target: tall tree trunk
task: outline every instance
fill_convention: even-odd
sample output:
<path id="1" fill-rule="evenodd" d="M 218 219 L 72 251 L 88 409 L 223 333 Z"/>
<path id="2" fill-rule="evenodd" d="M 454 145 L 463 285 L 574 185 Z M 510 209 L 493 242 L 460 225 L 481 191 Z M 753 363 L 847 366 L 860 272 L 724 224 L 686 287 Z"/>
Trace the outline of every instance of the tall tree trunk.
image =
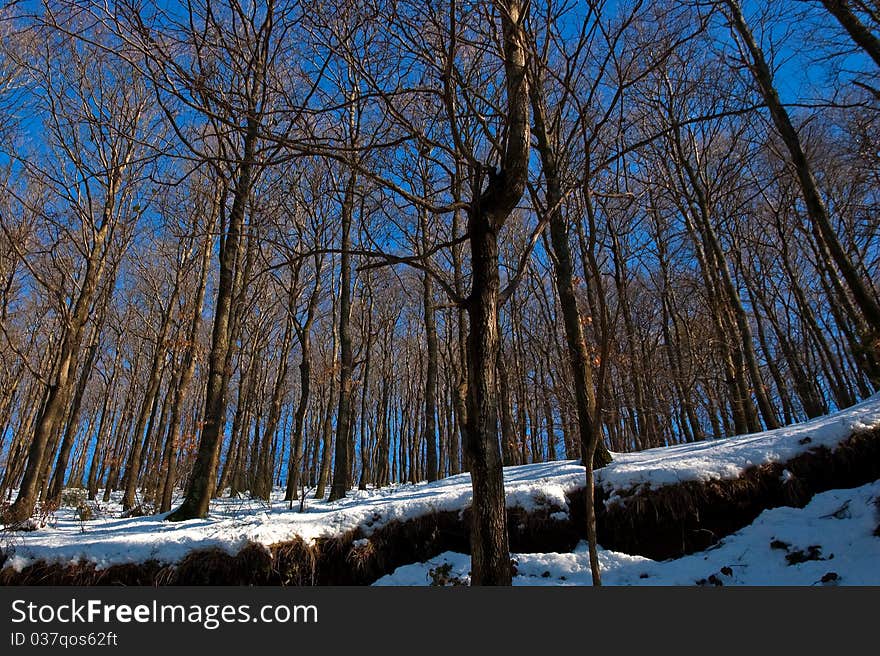
<path id="1" fill-rule="evenodd" d="M 499 342 L 498 310 L 501 299 L 498 253 L 498 234 L 523 195 L 527 181 L 530 140 L 527 56 L 524 25 L 526 5 L 518 0 L 497 0 L 502 30 L 506 92 L 505 147 L 499 173 L 490 168 L 488 185 L 482 194 L 482 175 L 477 176 L 473 191 L 474 197 L 468 213 L 468 233 L 471 257 L 472 287 L 466 304 L 470 329 L 467 346 L 468 393 L 467 414 L 467 451 L 473 491 L 471 534 L 472 565 L 471 582 L 475 585 L 510 585 L 512 578 L 507 531 L 503 471 L 498 432 L 496 370 Z"/>
<path id="2" fill-rule="evenodd" d="M 294 327 L 297 295 L 294 290 L 296 285 L 291 282 L 284 330 L 280 349 L 278 353 L 278 368 L 274 384 L 267 421 L 257 456 L 257 465 L 251 492 L 254 497 L 269 500 L 272 489 L 272 470 L 270 464 L 270 450 L 278 428 L 288 371 L 288 361 L 292 344 Z"/>
<path id="3" fill-rule="evenodd" d="M 474 208 L 469 225 L 473 288 L 468 303 L 470 333 L 468 341 L 468 441 L 466 445 L 473 489 L 471 542 L 472 556 L 472 583 L 484 585 L 509 585 L 511 581 L 504 489 L 498 430 L 496 364 L 498 353 L 498 303 L 500 287 L 496 229 L 491 222 L 492 216 Z"/>
<path id="4" fill-rule="evenodd" d="M 351 327 L 351 231 L 354 212 L 356 177 L 355 172 L 350 172 L 344 195 L 341 216 L 342 220 L 341 253 L 339 334 L 340 354 L 339 395 L 336 430 L 335 458 L 332 483 L 328 501 L 333 501 L 343 498 L 348 490 L 350 470 L 352 464 L 353 448 L 350 442 L 352 419 L 352 389 L 353 355 Z"/>
<path id="5" fill-rule="evenodd" d="M 364 286 L 366 300 L 362 321 L 362 351 L 364 352 L 361 382 L 360 419 L 360 426 L 359 430 L 360 444 L 361 471 L 358 483 L 358 490 L 367 490 L 367 484 L 371 477 L 370 446 L 370 436 L 367 425 L 369 404 L 368 397 L 370 390 L 370 378 L 372 367 L 372 355 L 374 335 L 372 326 L 373 316 L 373 293 L 371 279 L 367 274 Z"/>
<path id="6" fill-rule="evenodd" d="M 177 450 L 179 446 L 181 426 L 185 403 L 195 370 L 198 335 L 201 327 L 203 310 L 207 287 L 208 271 L 212 253 L 213 233 L 221 208 L 222 190 L 219 184 L 214 195 L 209 218 L 205 227 L 206 236 L 203 242 L 197 287 L 182 359 L 180 377 L 176 388 L 169 418 L 169 429 L 164 446 L 162 460 L 164 464 L 164 472 L 162 479 L 159 512 L 164 513 L 170 511 L 177 474 Z"/>
<path id="7" fill-rule="evenodd" d="M 49 504 L 60 502 L 70 454 L 78 426 L 83 397 L 97 355 L 102 321 L 98 320 L 93 330 L 93 334 L 74 394 L 67 424 L 46 499 Z"/>
<path id="8" fill-rule="evenodd" d="M 162 311 L 160 326 L 156 338 L 154 351 L 146 389 L 135 426 L 133 441 L 125 475 L 125 488 L 122 504 L 124 512 L 134 507 L 144 444 L 149 440 L 149 433 L 144 436 L 144 432 L 150 412 L 160 388 L 164 363 L 167 350 L 167 336 L 180 284 L 180 269 L 176 272 L 174 285 L 168 299 L 168 304 Z"/>
<path id="9" fill-rule="evenodd" d="M 108 255 L 108 239 L 112 229 L 115 198 L 122 171 L 119 167 L 109 188 L 100 226 L 96 232 L 87 260 L 80 289 L 70 314 L 66 319 L 59 347 L 59 355 L 54 374 L 54 380 L 49 384 L 45 403 L 37 419 L 32 440 L 28 452 L 27 464 L 17 498 L 5 514 L 4 521 L 8 524 L 22 522 L 28 519 L 34 510 L 41 485 L 40 475 L 43 470 L 47 446 L 56 434 L 66 412 L 76 371 L 80 348 L 94 296 L 102 279 Z"/>
<path id="10" fill-rule="evenodd" d="M 202 432 L 196 457 L 181 506 L 166 518 L 170 521 L 180 521 L 207 516 L 216 478 L 227 406 L 227 375 L 228 357 L 231 347 L 231 331 L 235 273 L 235 266 L 244 223 L 246 206 L 251 189 L 258 133 L 258 123 L 252 115 L 248 120 L 247 132 L 245 137 L 243 158 L 240 164 L 227 229 L 220 243 L 220 269 L 208 369 L 206 397 Z"/>
<path id="11" fill-rule="evenodd" d="M 305 323 L 298 329 L 301 353 L 301 360 L 299 365 L 300 375 L 300 396 L 294 416 L 294 427 L 290 449 L 290 455 L 285 500 L 289 501 L 291 505 L 296 496 L 300 483 L 301 460 L 302 456 L 305 418 L 310 398 L 311 374 L 311 331 L 320 297 L 321 285 L 321 258 L 315 257 L 315 283 L 310 296 Z"/>
<path id="12" fill-rule="evenodd" d="M 453 394 L 453 408 L 455 413 L 457 432 L 454 443 L 450 445 L 450 474 L 455 475 L 462 471 L 461 453 L 467 442 L 467 386 L 468 382 L 467 367 L 467 312 L 460 307 L 456 314 L 456 352 L 458 359 L 456 371 L 456 379 Z M 452 247 L 453 257 L 455 291 L 460 297 L 465 295 L 461 259 L 460 244 Z M 454 216 L 453 225 L 457 224 L 458 210 Z M 463 468 L 467 470 L 466 460 Z"/>
<path id="13" fill-rule="evenodd" d="M 324 499 L 326 486 L 329 480 L 331 465 L 331 455 L 334 451 L 332 423 L 335 406 L 337 402 L 336 396 L 337 392 L 337 379 L 336 372 L 338 360 L 338 335 L 339 323 L 336 318 L 336 296 L 333 294 L 333 306 L 331 316 L 332 328 L 331 361 L 328 399 L 324 414 L 321 435 L 321 439 L 323 446 L 319 478 L 315 494 L 315 499 Z"/>
<path id="14" fill-rule="evenodd" d="M 434 304 L 433 282 L 429 273 L 425 272 L 422 277 L 423 286 L 422 293 L 424 323 L 426 338 L 427 354 L 424 397 L 425 401 L 424 411 L 425 415 L 426 461 L 426 477 L 428 481 L 436 481 L 438 477 L 437 432 L 437 390 L 439 351 Z M 429 247 L 427 213 L 422 210 L 421 215 L 422 246 L 426 253 Z"/>
<path id="15" fill-rule="evenodd" d="M 591 364 L 583 330 L 583 322 L 578 306 L 574 285 L 573 267 L 567 225 L 561 210 L 563 197 L 559 175 L 557 154 L 553 138 L 549 132 L 543 87 L 537 79 L 532 81 L 531 98 L 536 137 L 546 185 L 546 199 L 552 248 L 555 285 L 559 298 L 566 338 L 568 361 L 573 378 L 581 450 L 586 473 L 587 524 L 593 585 L 601 585 L 595 536 L 595 517 L 592 469 L 611 462 L 610 455 L 602 443 L 602 450 L 597 449 L 602 439 L 595 420 L 596 405 Z"/>

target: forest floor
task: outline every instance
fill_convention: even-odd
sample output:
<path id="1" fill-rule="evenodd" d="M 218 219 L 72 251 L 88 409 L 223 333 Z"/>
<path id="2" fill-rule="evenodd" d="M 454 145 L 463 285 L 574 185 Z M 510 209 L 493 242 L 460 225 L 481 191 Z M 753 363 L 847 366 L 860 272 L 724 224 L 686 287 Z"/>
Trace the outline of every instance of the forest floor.
<path id="1" fill-rule="evenodd" d="M 614 462 L 597 473 L 602 561 L 610 584 L 765 584 L 880 583 L 880 545 L 877 502 L 880 495 L 877 450 L 880 439 L 880 394 L 851 408 L 807 422 L 772 431 L 613 456 Z M 107 504 L 87 502 L 73 490 L 64 494 L 69 504 L 42 519 L 35 531 L 0 531 L 0 583 L 155 582 L 160 575 L 170 582 L 225 583 L 250 581 L 247 572 L 228 573 L 230 569 L 252 567 L 254 547 L 263 574 L 254 574 L 253 583 L 345 583 L 418 584 L 467 581 L 466 515 L 471 496 L 470 475 L 462 474 L 433 483 L 403 484 L 352 493 L 333 504 L 306 496 L 301 512 L 299 500 L 290 509 L 277 489 L 270 502 L 225 497 L 213 502 L 209 518 L 170 524 L 163 515 L 123 517 L 116 496 Z M 578 494 L 584 483 L 584 468 L 574 460 L 504 468 L 512 548 L 518 569 L 517 584 L 582 584 L 589 580 Z M 217 580 L 206 574 L 195 580 L 168 572 L 196 554 L 212 554 Z M 297 552 L 296 561 L 281 569 L 279 562 Z M 122 573 L 102 580 L 101 573 L 115 570 Z M 693 534 L 708 534 L 702 543 Z"/>

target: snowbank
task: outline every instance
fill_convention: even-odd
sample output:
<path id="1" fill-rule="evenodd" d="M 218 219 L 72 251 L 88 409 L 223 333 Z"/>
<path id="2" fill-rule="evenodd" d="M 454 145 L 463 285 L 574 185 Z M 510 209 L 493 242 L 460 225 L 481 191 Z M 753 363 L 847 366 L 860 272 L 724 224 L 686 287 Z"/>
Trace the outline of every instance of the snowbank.
<path id="1" fill-rule="evenodd" d="M 609 492 L 629 490 L 638 487 L 657 487 L 688 481 L 705 481 L 736 478 L 747 468 L 774 462 L 785 462 L 805 452 L 818 447 L 825 447 L 831 450 L 854 433 L 880 427 L 880 394 L 876 394 L 861 403 L 836 413 L 779 429 L 734 437 L 652 449 L 636 453 L 614 454 L 614 462 L 597 472 L 597 484 Z"/>
<path id="2" fill-rule="evenodd" d="M 214 501 L 209 518 L 169 524 L 162 515 L 120 519 L 118 503 L 107 506 L 93 521 L 79 522 L 72 509 L 61 509 L 47 526 L 31 533 L 0 533 L 0 545 L 9 555 L 3 566 L 19 570 L 36 561 L 63 563 L 93 563 L 99 568 L 151 560 L 174 564 L 192 550 L 218 548 L 233 555 L 250 542 L 268 546 L 299 537 L 307 543 L 360 528 L 365 536 L 393 521 L 404 521 L 436 512 L 460 512 L 471 503 L 471 485 L 468 473 L 428 484 L 400 485 L 374 490 L 351 492 L 347 498 L 331 503 L 307 498 L 305 512 L 298 512 L 298 503 L 290 510 L 277 489 L 270 504 L 236 498 Z M 750 435 L 657 449 L 631 454 L 615 454 L 613 463 L 597 473 L 597 484 L 603 487 L 611 501 L 619 492 L 686 481 L 702 481 L 737 478 L 749 466 L 786 461 L 819 445 L 831 449 L 857 431 L 880 427 L 880 394 L 842 412 L 787 428 Z M 566 494 L 583 486 L 584 470 L 575 460 L 507 467 L 504 473 L 508 507 L 564 513 L 567 509 Z"/>
<path id="3" fill-rule="evenodd" d="M 830 491 L 818 495 L 803 509 L 781 507 L 765 511 L 749 526 L 725 538 L 713 548 L 681 558 L 659 562 L 638 556 L 603 550 L 599 553 L 603 584 L 608 585 L 880 585 L 880 537 L 876 534 L 880 513 L 880 480 L 858 488 Z M 591 574 L 586 546 L 583 542 L 573 553 L 512 554 L 518 565 L 513 585 L 591 585 Z M 446 552 L 426 562 L 402 566 L 373 585 L 431 585 L 441 571 L 449 583 L 467 583 L 471 559 L 465 554 Z"/>
<path id="4" fill-rule="evenodd" d="M 269 545 L 299 537 L 309 544 L 319 538 L 337 536 L 360 526 L 365 535 L 393 521 L 403 521 L 436 512 L 460 511 L 469 505 L 472 493 L 469 474 L 463 474 L 429 484 L 399 485 L 373 490 L 350 492 L 346 498 L 333 503 L 307 498 L 305 512 L 298 512 L 298 501 L 291 510 L 283 499 L 283 489 L 276 490 L 270 503 L 244 499 L 221 499 L 213 501 L 209 518 L 173 523 L 163 521 L 165 514 L 121 519 L 118 502 L 103 508 L 102 518 L 80 523 L 73 509 L 62 508 L 47 526 L 36 531 L 1 534 L 3 548 L 13 553 L 4 565 L 18 570 L 38 560 L 67 563 L 90 562 L 101 568 L 119 564 L 156 560 L 165 563 L 175 563 L 192 550 L 215 548 L 234 554 L 249 542 Z M 562 509 L 566 507 L 565 493 L 583 484 L 583 468 L 573 461 L 537 464 L 508 468 L 505 473 L 508 506 L 532 510 L 543 507 Z"/>

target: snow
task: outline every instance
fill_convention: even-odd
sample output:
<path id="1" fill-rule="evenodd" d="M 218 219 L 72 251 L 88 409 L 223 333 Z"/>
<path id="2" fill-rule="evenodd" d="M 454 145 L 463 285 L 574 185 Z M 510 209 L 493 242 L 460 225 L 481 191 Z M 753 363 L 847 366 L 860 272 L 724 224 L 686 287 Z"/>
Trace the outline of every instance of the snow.
<path id="1" fill-rule="evenodd" d="M 600 549 L 599 555 L 603 585 L 775 585 L 798 586 L 823 585 L 880 585 L 880 538 L 874 534 L 880 519 L 880 480 L 855 489 L 831 491 L 817 495 L 804 509 L 781 507 L 765 511 L 752 524 L 729 536 L 708 550 L 679 558 L 660 562 L 641 557 Z M 582 542 L 572 553 L 512 554 L 517 570 L 513 583 L 518 586 L 553 585 L 591 585 L 591 574 L 586 544 Z M 430 570 L 449 565 L 447 577 L 467 582 L 470 563 L 469 555 L 446 552 L 428 562 L 402 566 L 373 585 L 430 585 Z"/>
<path id="2" fill-rule="evenodd" d="M 346 498 L 331 503 L 307 497 L 304 512 L 298 512 L 298 502 L 289 510 L 281 489 L 274 491 L 271 502 L 225 498 L 213 501 L 209 518 L 173 523 L 163 521 L 164 515 L 121 519 L 118 498 L 98 511 L 96 519 L 80 523 L 73 508 L 62 508 L 40 529 L 30 532 L 0 532 L 0 547 L 13 555 L 4 564 L 20 569 L 37 560 L 66 563 L 93 562 L 98 568 L 153 559 L 163 563 L 174 563 L 194 549 L 219 548 L 234 554 L 249 542 L 269 545 L 299 537 L 308 542 L 337 535 L 359 527 L 365 535 L 394 520 L 405 520 L 440 511 L 459 512 L 471 503 L 470 474 L 461 474 L 432 483 L 400 484 L 378 489 L 350 492 Z M 649 450 L 631 454 L 614 454 L 614 463 L 597 472 L 597 483 L 608 491 L 610 504 L 635 487 L 654 487 L 686 480 L 701 481 L 736 477 L 748 466 L 786 460 L 821 445 L 832 449 L 855 431 L 880 426 L 880 394 L 851 408 L 798 425 L 762 433 Z M 556 519 L 567 514 L 566 494 L 584 485 L 584 468 L 574 460 L 506 467 L 504 473 L 507 505 L 532 510 L 545 507 Z"/>
<path id="3" fill-rule="evenodd" d="M 596 482 L 608 491 L 625 491 L 640 487 L 654 488 L 684 481 L 705 481 L 736 478 L 747 468 L 774 462 L 785 462 L 802 453 L 818 447 L 834 448 L 857 431 L 872 429 L 880 426 L 880 394 L 875 394 L 861 403 L 839 412 L 783 428 L 733 437 L 652 449 L 634 453 L 614 454 L 614 463 L 597 472 Z"/>
<path id="4" fill-rule="evenodd" d="M 394 520 L 405 520 L 432 513 L 446 511 L 459 512 L 470 504 L 472 492 L 469 473 L 432 483 L 404 484 L 364 491 L 351 491 L 346 498 L 330 503 L 308 497 L 304 512 L 299 512 L 299 501 L 289 510 L 281 488 L 275 490 L 271 502 L 224 498 L 213 501 L 209 518 L 173 523 L 163 521 L 165 514 L 130 518 L 120 518 L 119 497 L 99 511 L 97 519 L 81 523 L 72 508 L 62 508 L 46 526 L 31 532 L 7 532 L 0 534 L 0 546 L 15 553 L 4 565 L 20 569 L 37 560 L 68 563 L 91 562 L 101 569 L 112 565 L 152 560 L 173 564 L 194 549 L 220 548 L 234 555 L 249 542 L 269 545 L 299 537 L 308 542 L 341 534 L 359 526 L 367 537 L 376 529 Z M 526 465 L 505 470 L 507 504 L 530 510 L 547 506 L 557 511 L 566 509 L 565 492 L 582 485 L 584 471 L 575 461 Z"/>

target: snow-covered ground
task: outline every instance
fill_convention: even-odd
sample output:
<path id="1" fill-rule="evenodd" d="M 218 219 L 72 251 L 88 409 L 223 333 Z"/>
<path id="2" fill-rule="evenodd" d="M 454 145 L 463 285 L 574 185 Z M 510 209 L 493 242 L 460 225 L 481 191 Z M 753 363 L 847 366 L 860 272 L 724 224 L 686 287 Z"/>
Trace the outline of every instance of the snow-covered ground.
<path id="1" fill-rule="evenodd" d="M 270 503 L 226 498 L 212 502 L 210 518 L 176 523 L 164 522 L 164 515 L 121 519 L 116 502 L 99 509 L 98 518 L 81 523 L 72 508 L 63 508 L 36 532 L 0 532 L 0 547 L 14 553 L 4 564 L 19 569 L 38 560 L 64 563 L 93 562 L 99 567 L 154 559 L 164 563 L 175 563 L 191 550 L 218 547 L 234 554 L 249 541 L 269 545 L 299 537 L 307 541 L 340 534 L 360 526 L 366 534 L 394 520 L 404 520 L 437 511 L 460 511 L 471 503 L 471 485 L 468 473 L 429 484 L 399 485 L 361 492 L 353 491 L 344 499 L 331 503 L 307 498 L 304 512 L 298 512 L 298 504 L 289 510 L 278 489 Z M 734 478 L 749 466 L 787 460 L 818 445 L 832 448 L 856 431 L 880 426 L 880 394 L 839 413 L 779 430 L 627 454 L 615 454 L 613 463 L 597 473 L 597 482 L 613 495 L 638 486 L 659 486 L 680 481 Z M 567 511 L 565 494 L 583 485 L 584 470 L 575 460 L 507 467 L 504 473 L 508 505 L 532 509 L 544 506 L 558 513 Z"/>
<path id="2" fill-rule="evenodd" d="M 657 487 L 689 480 L 704 481 L 737 478 L 746 468 L 773 462 L 785 462 L 811 449 L 822 446 L 832 449 L 855 432 L 880 427 L 880 392 L 858 404 L 842 411 L 801 423 L 774 430 L 720 439 L 647 450 L 636 453 L 614 454 L 614 463 L 597 472 L 597 483 L 607 490 L 625 491 L 638 486 Z"/>
<path id="3" fill-rule="evenodd" d="M 444 479 L 434 483 L 404 484 L 364 491 L 351 490 L 347 497 L 331 503 L 307 497 L 304 512 L 299 512 L 298 501 L 291 510 L 283 499 L 284 489 L 276 489 L 270 503 L 241 498 L 224 498 L 213 501 L 209 518 L 173 523 L 163 521 L 166 514 L 127 518 L 120 518 L 119 495 L 114 495 L 114 502 L 101 507 L 97 518 L 87 522 L 78 521 L 74 508 L 61 508 L 45 526 L 33 532 L 0 532 L 0 548 L 14 548 L 14 555 L 5 564 L 18 569 L 38 560 L 50 562 L 95 562 L 98 568 L 153 559 L 166 563 L 177 562 L 191 550 L 217 547 L 234 554 L 249 542 L 269 545 L 299 537 L 310 543 L 317 538 L 339 535 L 360 526 L 366 535 L 393 520 L 404 520 L 440 511 L 460 511 L 469 505 L 472 493 L 469 474 Z M 549 507 L 563 511 L 566 507 L 565 492 L 583 485 L 584 471 L 574 460 L 507 468 L 504 473 L 508 505 L 531 509 Z"/>
<path id="4" fill-rule="evenodd" d="M 727 537 L 710 549 L 680 558 L 659 562 L 642 557 L 602 550 L 599 554 L 603 584 L 608 585 L 880 585 L 880 536 L 873 535 L 880 520 L 880 480 L 862 487 L 819 494 L 803 509 L 783 507 L 765 511 L 749 526 Z M 513 585 L 591 585 L 591 575 L 586 544 L 582 542 L 573 553 L 513 554 L 518 566 Z M 446 552 L 427 562 L 403 566 L 377 581 L 374 585 L 407 585 L 454 584 L 467 582 L 470 563 L 469 555 Z"/>

